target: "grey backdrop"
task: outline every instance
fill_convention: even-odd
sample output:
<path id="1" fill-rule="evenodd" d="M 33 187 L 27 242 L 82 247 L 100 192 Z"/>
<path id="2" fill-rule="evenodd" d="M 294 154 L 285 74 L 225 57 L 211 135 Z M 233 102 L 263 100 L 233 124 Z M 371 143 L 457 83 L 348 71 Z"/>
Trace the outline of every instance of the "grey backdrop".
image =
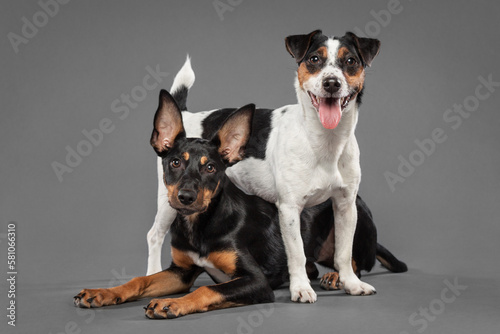
<path id="1" fill-rule="evenodd" d="M 500 92 L 498 3 L 491 1 L 272 1 L 230 0 L 208 1 L 59 1 L 4 1 L 1 13 L 1 111 L 0 136 L 1 176 L 0 229 L 1 269 L 1 326 L 14 333 L 180 332 L 233 333 L 296 332 L 452 333 L 487 332 L 499 327 L 498 213 L 499 183 Z M 173 321 L 149 321 L 143 317 L 143 301 L 83 314 L 72 306 L 72 296 L 82 288 L 113 285 L 146 272 L 147 235 L 156 211 L 156 156 L 148 144 L 159 88 L 168 88 L 189 52 L 197 78 L 187 103 L 191 111 L 256 103 L 260 107 L 277 107 L 296 102 L 293 84 L 295 64 L 284 48 L 284 37 L 321 28 L 328 35 L 341 35 L 348 30 L 382 40 L 381 52 L 367 72 L 366 92 L 357 130 L 363 176 L 360 192 L 374 212 L 380 241 L 411 267 L 407 274 L 391 275 L 380 269 L 364 277 L 380 291 L 375 297 L 358 298 L 323 292 L 313 283 L 321 298 L 315 305 L 297 305 L 288 301 L 287 288 L 278 290 L 276 304 L 239 308 L 189 316 Z M 17 327 L 7 326 L 7 250 L 6 229 L 10 221 L 17 222 Z M 87 153 L 79 162 L 73 156 L 73 168 L 59 180 L 53 168 L 54 161 L 66 165 L 67 148 Z M 101 126 L 108 130 L 93 145 L 85 146 L 85 133 Z M 459 285 L 452 303 L 440 293 L 451 284 Z M 400 176 L 392 189 L 387 181 L 388 172 Z M 400 167 L 402 158 L 416 167 Z M 169 264 L 169 251 L 165 248 L 164 265 Z M 150 70 L 164 72 L 147 79 Z M 484 80 L 495 82 L 484 88 Z M 196 284 L 208 284 L 206 277 Z M 430 310 L 426 318 L 421 308 Z"/>

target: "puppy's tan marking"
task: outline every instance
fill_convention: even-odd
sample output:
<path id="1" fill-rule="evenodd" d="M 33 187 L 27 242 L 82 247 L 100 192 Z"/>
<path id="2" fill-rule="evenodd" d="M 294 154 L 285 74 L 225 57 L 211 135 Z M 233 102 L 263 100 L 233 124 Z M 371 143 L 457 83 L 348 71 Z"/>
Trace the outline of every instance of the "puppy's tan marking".
<path id="1" fill-rule="evenodd" d="M 229 275 L 233 275 L 235 273 L 236 269 L 237 254 L 236 251 L 218 251 L 214 252 L 210 252 L 207 258 L 211 263 L 213 263 L 215 267 L 221 270 L 225 273 Z"/>
<path id="2" fill-rule="evenodd" d="M 186 269 L 188 269 L 193 266 L 194 263 L 192 259 L 189 255 L 182 251 L 174 247 L 171 247 L 171 251 L 172 259 L 173 263 L 179 267 Z"/>

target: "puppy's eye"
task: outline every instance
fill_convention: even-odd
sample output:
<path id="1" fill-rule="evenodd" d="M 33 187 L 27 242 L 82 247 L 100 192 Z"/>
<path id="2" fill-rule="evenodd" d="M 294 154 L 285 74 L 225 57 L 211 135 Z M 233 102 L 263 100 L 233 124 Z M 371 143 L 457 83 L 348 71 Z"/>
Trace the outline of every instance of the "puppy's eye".
<path id="1" fill-rule="evenodd" d="M 181 161 L 178 159 L 174 159 L 170 162 L 170 166 L 173 168 L 179 168 L 181 165 Z"/>
<path id="2" fill-rule="evenodd" d="M 351 57 L 346 60 L 346 64 L 349 66 L 353 66 L 357 63 L 356 59 L 355 59 Z"/>
<path id="3" fill-rule="evenodd" d="M 316 64 L 320 62 L 320 58 L 319 57 L 315 55 L 316 56 L 313 56 L 309 58 L 309 62 L 313 64 Z"/>
<path id="4" fill-rule="evenodd" d="M 210 163 L 206 166 L 206 168 L 209 173 L 213 173 L 216 172 L 216 169 L 214 165 Z"/>

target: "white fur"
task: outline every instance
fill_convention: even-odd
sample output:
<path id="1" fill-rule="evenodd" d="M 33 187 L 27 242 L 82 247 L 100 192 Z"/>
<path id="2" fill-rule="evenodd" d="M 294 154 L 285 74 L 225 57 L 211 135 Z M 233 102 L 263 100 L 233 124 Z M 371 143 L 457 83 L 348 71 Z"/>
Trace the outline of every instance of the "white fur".
<path id="1" fill-rule="evenodd" d="M 191 65 L 190 57 L 187 54 L 186 60 L 183 66 L 176 75 L 170 90 L 170 93 L 173 94 L 182 86 L 186 86 L 187 89 L 191 88 L 194 83 L 195 79 L 195 75 Z"/>
<path id="2" fill-rule="evenodd" d="M 330 40 L 326 43 L 330 53 L 331 62 L 301 87 L 296 79 L 295 86 L 299 104 L 286 106 L 273 111 L 272 128 L 267 144 L 265 160 L 249 158 L 242 161 L 227 170 L 227 174 L 235 184 L 248 194 L 254 194 L 277 204 L 281 230 L 287 255 L 290 280 L 291 300 L 303 302 L 315 302 L 317 297 L 308 280 L 305 268 L 306 261 L 300 230 L 300 214 L 303 208 L 321 203 L 328 199 L 332 199 L 335 213 L 335 257 L 334 262 L 346 292 L 355 295 L 375 293 L 374 287 L 360 281 L 353 271 L 351 263 L 353 240 L 357 217 L 355 202 L 361 175 L 359 163 L 359 149 L 354 133 L 358 117 L 358 112 L 353 99 L 343 111 L 341 120 L 338 126 L 332 130 L 324 129 L 319 120 L 318 113 L 311 103 L 307 90 L 312 90 L 313 94 L 321 96 L 321 82 L 324 77 L 335 75 L 342 84 L 338 96 L 347 96 L 347 83 L 340 69 L 335 67 L 335 59 L 339 41 Z M 150 261 L 152 257 L 151 250 L 158 250 L 158 239 L 150 238 L 156 245 L 150 243 L 149 234 L 159 237 L 166 231 L 172 222 L 167 214 L 160 216 L 160 210 L 169 211 L 159 206 L 159 213 L 151 230 L 148 234 L 148 241 L 150 248 Z M 183 121 L 187 130 L 200 127 L 201 120 L 192 115 Z M 153 232 L 158 223 L 162 232 Z M 162 171 L 158 181 L 163 184 Z M 158 261 L 159 256 L 155 254 L 153 260 Z M 155 272 L 148 267 L 148 274 Z M 159 190 L 159 196 L 165 196 Z M 166 201 L 160 202 L 164 204 L 169 205 Z M 153 268 L 158 268 L 157 262 Z"/>

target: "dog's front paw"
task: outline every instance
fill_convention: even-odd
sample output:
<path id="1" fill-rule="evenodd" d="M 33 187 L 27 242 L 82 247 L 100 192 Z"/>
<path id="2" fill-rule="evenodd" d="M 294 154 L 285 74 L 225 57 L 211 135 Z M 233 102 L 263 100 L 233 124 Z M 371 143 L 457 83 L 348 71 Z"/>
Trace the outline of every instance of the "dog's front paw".
<path id="1" fill-rule="evenodd" d="M 295 302 L 308 303 L 312 303 L 316 302 L 317 298 L 315 291 L 311 288 L 310 284 L 306 282 L 305 284 L 290 284 L 291 300 Z"/>
<path id="2" fill-rule="evenodd" d="M 121 298 L 114 293 L 107 289 L 83 289 L 80 293 L 74 296 L 74 305 L 78 307 L 85 308 L 93 308 L 100 307 L 108 305 L 113 305 L 118 304 L 122 302 Z"/>
<path id="3" fill-rule="evenodd" d="M 320 281 L 320 287 L 326 290 L 339 290 L 343 288 L 341 281 L 340 283 L 340 278 L 338 273 L 336 272 L 331 272 L 324 274 Z"/>
<path id="4" fill-rule="evenodd" d="M 370 295 L 376 294 L 376 289 L 372 286 L 359 280 L 355 275 L 354 278 L 352 278 L 348 280 L 343 281 L 341 277 L 340 281 L 342 285 L 343 284 L 345 291 L 347 294 L 359 296 Z"/>
<path id="5" fill-rule="evenodd" d="M 193 312 L 188 306 L 181 298 L 168 298 L 166 299 L 154 299 L 144 308 L 146 317 L 153 319 L 173 319 Z"/>

